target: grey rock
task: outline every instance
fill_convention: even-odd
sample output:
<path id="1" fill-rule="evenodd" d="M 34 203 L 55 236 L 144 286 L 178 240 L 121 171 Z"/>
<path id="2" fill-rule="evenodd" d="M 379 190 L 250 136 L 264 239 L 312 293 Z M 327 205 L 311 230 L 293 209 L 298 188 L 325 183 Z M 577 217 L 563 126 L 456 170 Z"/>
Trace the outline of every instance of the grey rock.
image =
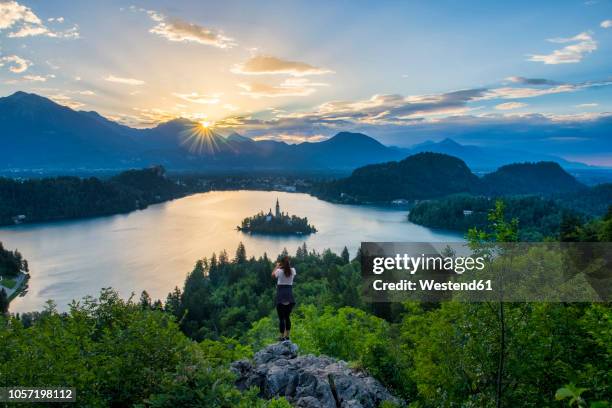
<path id="1" fill-rule="evenodd" d="M 351 369 L 346 362 L 334 359 L 326 356 L 298 355 L 298 346 L 289 341 L 283 341 L 266 347 L 255 354 L 253 361 L 242 360 L 231 363 L 231 369 L 238 377 L 236 384 L 238 388 L 243 390 L 253 387 L 259 388 L 261 397 L 268 398 L 283 396 L 294 406 L 300 408 L 377 408 L 382 401 L 390 401 L 400 406 L 404 405 L 403 401 L 395 397 L 378 381 L 362 372 Z"/>

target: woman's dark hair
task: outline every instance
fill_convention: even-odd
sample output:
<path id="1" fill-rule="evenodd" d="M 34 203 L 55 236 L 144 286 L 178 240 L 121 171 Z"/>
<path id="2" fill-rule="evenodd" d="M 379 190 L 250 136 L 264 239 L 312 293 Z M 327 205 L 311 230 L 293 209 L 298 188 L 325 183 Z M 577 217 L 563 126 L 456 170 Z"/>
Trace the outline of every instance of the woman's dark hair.
<path id="1" fill-rule="evenodd" d="M 288 256 L 285 256 L 281 261 L 282 268 L 286 277 L 290 277 L 292 274 L 290 262 Z"/>

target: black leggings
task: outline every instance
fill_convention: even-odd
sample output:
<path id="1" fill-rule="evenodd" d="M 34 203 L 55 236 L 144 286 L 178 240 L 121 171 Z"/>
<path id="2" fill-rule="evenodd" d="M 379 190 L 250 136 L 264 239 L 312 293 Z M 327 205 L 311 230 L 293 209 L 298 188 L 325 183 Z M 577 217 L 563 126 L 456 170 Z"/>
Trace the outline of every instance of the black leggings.
<path id="1" fill-rule="evenodd" d="M 286 304 L 288 305 L 280 304 L 276 306 L 279 319 L 279 330 L 281 334 L 291 329 L 291 325 L 290 316 L 293 306 L 293 304 Z"/>

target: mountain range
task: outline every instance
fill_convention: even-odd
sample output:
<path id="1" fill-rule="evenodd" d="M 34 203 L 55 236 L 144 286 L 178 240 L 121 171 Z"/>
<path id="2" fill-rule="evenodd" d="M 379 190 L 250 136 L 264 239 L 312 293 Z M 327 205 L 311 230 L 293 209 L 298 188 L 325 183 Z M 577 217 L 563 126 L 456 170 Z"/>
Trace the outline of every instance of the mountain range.
<path id="1" fill-rule="evenodd" d="M 110 120 L 92 111 L 77 111 L 35 94 L 18 92 L 0 99 L 0 140 L 4 153 L 0 170 L 28 169 L 65 170 L 125 169 L 160 164 L 171 170 L 267 170 L 298 171 L 307 170 L 324 171 L 328 170 L 349 172 L 360 166 L 397 160 L 416 153 L 427 151 L 449 154 L 461 158 L 473 169 L 492 169 L 504 164 L 521 161 L 553 161 L 569 168 L 588 167 L 584 164 L 568 162 L 559 158 L 521 152 L 462 145 L 448 139 L 438 142 L 429 142 L 406 148 L 386 146 L 366 135 L 359 133 L 341 132 L 324 141 L 293 144 L 270 140 L 254 140 L 235 133 L 224 136 L 211 129 L 205 129 L 196 122 L 180 118 L 169 121 L 149 129 L 135 129 Z"/>
<path id="2" fill-rule="evenodd" d="M 407 155 L 430 151 L 428 152 L 442 153 L 461 158 L 470 168 L 476 171 L 488 171 L 504 165 L 519 162 L 531 162 L 548 161 L 555 162 L 568 169 L 586 169 L 594 167 L 578 162 L 568 161 L 562 158 L 552 155 L 528 152 L 523 150 L 507 149 L 460 144 L 449 138 L 447 138 L 439 142 L 429 141 L 415 145 L 406 149 L 400 149 Z"/>

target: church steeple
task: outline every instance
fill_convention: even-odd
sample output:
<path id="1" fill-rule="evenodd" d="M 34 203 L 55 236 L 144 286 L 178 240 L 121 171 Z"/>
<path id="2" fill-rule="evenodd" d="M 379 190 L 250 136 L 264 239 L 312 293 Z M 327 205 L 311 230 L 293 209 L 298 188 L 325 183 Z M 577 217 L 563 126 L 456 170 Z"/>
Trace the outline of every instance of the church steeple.
<path id="1" fill-rule="evenodd" d="M 276 208 L 275 215 L 276 217 L 280 217 L 281 215 L 279 202 L 277 197 L 276 204 Z"/>

